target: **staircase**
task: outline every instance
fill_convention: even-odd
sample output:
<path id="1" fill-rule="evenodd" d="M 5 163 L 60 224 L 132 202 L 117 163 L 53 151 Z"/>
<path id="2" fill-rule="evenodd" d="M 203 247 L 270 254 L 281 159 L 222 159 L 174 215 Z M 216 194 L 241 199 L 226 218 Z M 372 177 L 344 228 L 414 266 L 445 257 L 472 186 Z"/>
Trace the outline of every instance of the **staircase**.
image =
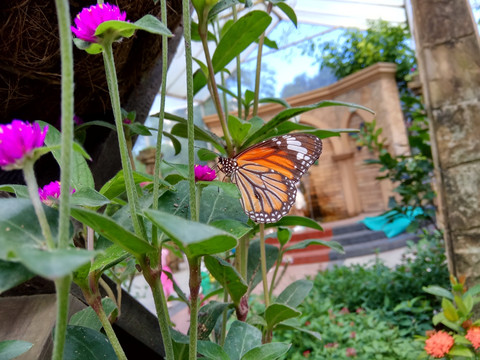
<path id="1" fill-rule="evenodd" d="M 392 238 L 387 238 L 383 231 L 374 231 L 370 230 L 362 223 L 358 222 L 342 226 L 326 227 L 323 231 L 313 230 L 306 230 L 302 232 L 294 233 L 288 245 L 292 245 L 297 242 L 308 239 L 320 239 L 330 241 L 337 241 L 343 246 L 345 253 L 341 254 L 323 245 L 311 245 L 304 249 L 293 250 L 286 253 L 283 260 L 290 262 L 290 265 L 308 264 L 332 261 L 373 254 L 392 250 L 406 246 L 408 240 L 417 241 L 417 235 L 410 233 L 404 233 Z M 265 241 L 270 244 L 278 246 L 278 242 L 276 238 L 269 238 Z"/>

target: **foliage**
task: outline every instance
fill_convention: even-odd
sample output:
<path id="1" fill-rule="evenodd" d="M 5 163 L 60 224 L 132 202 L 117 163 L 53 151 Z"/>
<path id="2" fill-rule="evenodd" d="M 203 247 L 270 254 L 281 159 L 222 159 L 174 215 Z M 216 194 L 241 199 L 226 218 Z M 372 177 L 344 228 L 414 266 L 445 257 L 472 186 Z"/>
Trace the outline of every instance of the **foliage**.
<path id="1" fill-rule="evenodd" d="M 447 359 L 455 359 L 459 357 L 473 359 L 478 359 L 478 349 L 480 346 L 480 318 L 473 322 L 472 318 L 474 314 L 474 306 L 480 303 L 480 286 L 476 285 L 468 290 L 464 283 L 466 278 L 457 279 L 451 275 L 450 279 L 451 285 L 451 291 L 440 286 L 432 285 L 424 287 L 424 291 L 441 299 L 441 311 L 436 314 L 432 317 L 433 325 L 437 328 L 441 328 L 441 331 L 429 331 L 426 336 L 417 337 L 421 342 L 425 342 L 425 351 L 423 353 L 423 357 L 430 355 L 440 355 Z M 433 340 L 439 333 L 443 333 L 443 336 L 454 340 L 445 348 L 439 349 L 440 342 Z"/>
<path id="2" fill-rule="evenodd" d="M 402 89 L 406 89 L 405 77 L 415 65 L 415 57 L 414 52 L 409 45 L 410 34 L 407 24 L 397 25 L 392 25 L 386 21 L 380 20 L 370 22 L 367 31 L 353 30 L 346 30 L 339 42 L 329 42 L 322 44 L 311 43 L 310 51 L 316 53 L 318 47 L 321 52 L 319 56 L 323 67 L 327 67 L 332 69 L 334 74 L 340 79 L 360 70 L 379 62 L 389 62 L 397 64 L 396 79 Z"/>
<path id="3" fill-rule="evenodd" d="M 350 357 L 363 360 L 378 359 L 389 359 L 415 360 L 421 352 L 421 345 L 404 336 L 397 326 L 385 319 L 381 311 L 377 310 L 361 310 L 351 312 L 328 299 L 321 299 L 309 297 L 302 306 L 305 315 L 301 319 L 304 327 L 311 331 L 317 331 L 321 333 L 322 337 L 321 341 L 308 336 L 300 336 L 294 333 L 285 333 L 278 336 L 278 340 L 292 342 L 292 347 L 283 359 L 295 360 L 308 358 L 316 360 L 333 359 L 346 359 Z"/>

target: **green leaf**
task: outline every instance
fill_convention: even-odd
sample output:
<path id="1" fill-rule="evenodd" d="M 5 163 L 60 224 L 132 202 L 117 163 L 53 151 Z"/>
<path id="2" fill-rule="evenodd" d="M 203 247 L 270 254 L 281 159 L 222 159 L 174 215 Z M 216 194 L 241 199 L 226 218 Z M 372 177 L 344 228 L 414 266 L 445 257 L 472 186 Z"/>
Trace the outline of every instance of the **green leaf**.
<path id="1" fill-rule="evenodd" d="M 432 286 L 424 287 L 423 286 L 422 290 L 430 294 L 446 298 L 452 300 L 454 300 L 454 297 L 452 293 L 445 289 L 439 286 L 435 285 L 430 285 Z"/>
<path id="2" fill-rule="evenodd" d="M 300 107 L 290 108 L 282 111 L 275 116 L 269 121 L 260 129 L 249 137 L 243 144 L 242 149 L 243 149 L 257 142 L 259 138 L 265 134 L 267 134 L 270 130 L 274 129 L 284 122 L 292 118 L 308 111 L 324 107 L 333 106 L 344 106 L 366 110 L 367 111 L 373 113 L 373 111 L 365 107 L 355 104 L 337 101 L 320 101 L 320 102 L 310 105 Z"/>
<path id="3" fill-rule="evenodd" d="M 451 301 L 443 297 L 442 302 L 442 308 L 446 319 L 453 322 L 457 321 L 459 318 L 459 316 L 456 309 Z"/>
<path id="4" fill-rule="evenodd" d="M 175 155 L 178 155 L 181 151 L 182 146 L 179 140 L 174 136 L 171 133 L 167 132 L 164 131 L 163 134 L 165 136 L 172 142 L 175 152 L 174 156 Z"/>
<path id="5" fill-rule="evenodd" d="M 290 240 L 292 236 L 292 230 L 288 228 L 284 227 L 279 227 L 277 231 L 277 239 L 282 246 L 286 245 Z"/>
<path id="6" fill-rule="evenodd" d="M 6 260 L 13 259 L 18 249 L 26 247 L 31 247 L 46 246 L 38 220 L 32 204 L 29 199 L 4 198 L 6 199 L 0 199 L 0 259 Z M 58 211 L 45 205 L 42 205 L 52 232 L 52 237 L 56 240 L 58 225 Z"/>
<path id="7" fill-rule="evenodd" d="M 33 345 L 32 343 L 26 341 L 18 340 L 7 340 L 3 341 L 0 341 L 0 360 L 8 360 L 13 359 L 28 351 Z"/>
<path id="8" fill-rule="evenodd" d="M 212 8 L 209 12 L 208 15 L 208 20 L 212 19 L 218 14 L 222 11 L 233 6 L 240 3 L 239 2 L 238 0 L 219 0 Z"/>
<path id="9" fill-rule="evenodd" d="M 81 326 L 92 329 L 96 331 L 100 331 L 103 327 L 98 317 L 93 308 L 90 306 L 72 315 L 69 322 L 69 325 Z M 103 308 L 107 316 L 117 309 L 115 302 L 111 299 L 106 297 L 101 300 Z"/>
<path id="10" fill-rule="evenodd" d="M 197 344 L 197 350 L 199 354 L 203 355 L 206 359 L 213 360 L 230 360 L 229 356 L 227 354 L 220 345 L 217 344 L 210 341 L 205 341 L 199 340 Z"/>
<path id="11" fill-rule="evenodd" d="M 214 226 L 229 233 L 238 239 L 247 234 L 252 230 L 252 228 L 237 220 L 222 219 L 220 220 L 215 220 L 210 222 L 209 225 Z"/>
<path id="12" fill-rule="evenodd" d="M 216 180 L 208 182 L 200 181 L 196 183 L 199 184 L 203 184 L 207 186 L 214 186 L 222 189 L 226 195 L 238 199 L 240 199 L 240 193 L 237 186 L 235 184 L 231 183 L 224 182 Z"/>
<path id="13" fill-rule="evenodd" d="M 227 251 L 236 246 L 237 242 L 235 238 L 226 232 L 214 227 L 204 224 L 187 220 L 171 214 L 154 210 L 146 210 L 144 215 L 148 218 L 183 249 L 188 258 L 204 255 L 214 254 Z"/>
<path id="14" fill-rule="evenodd" d="M 113 244 L 97 256 L 94 261 L 89 270 L 93 272 L 101 273 L 131 256 L 129 253 L 124 250 L 124 248 L 117 244 Z"/>
<path id="15" fill-rule="evenodd" d="M 454 298 L 455 303 L 457 306 L 461 316 L 466 316 L 468 313 L 468 311 L 463 300 L 461 296 L 455 295 Z"/>
<path id="16" fill-rule="evenodd" d="M 471 310 L 472 312 L 473 306 L 473 298 L 470 294 L 466 294 L 466 293 L 461 297 L 463 298 L 463 302 L 465 306 L 465 308 L 467 315 Z"/>
<path id="17" fill-rule="evenodd" d="M 199 323 L 198 340 L 206 340 L 215 326 L 218 319 L 223 313 L 226 309 L 232 306 L 232 304 L 223 302 L 211 301 L 206 305 L 200 308 L 198 318 Z"/>
<path id="18" fill-rule="evenodd" d="M 149 14 L 144 16 L 140 19 L 134 23 L 124 21 L 114 20 L 105 21 L 98 26 L 95 32 L 95 36 L 103 37 L 104 33 L 109 32 L 113 30 L 117 32 L 120 36 L 125 37 L 130 37 L 134 34 L 135 30 L 143 30 L 153 34 L 162 35 L 172 36 L 172 34 L 168 28 L 155 17 Z"/>
<path id="19" fill-rule="evenodd" d="M 322 245 L 326 247 L 330 248 L 338 252 L 339 253 L 344 254 L 345 252 L 342 245 L 339 243 L 335 241 L 324 240 L 320 239 L 308 239 L 310 240 L 305 240 L 295 243 L 292 245 L 286 248 L 285 251 L 289 251 L 299 249 L 303 249 L 311 245 Z"/>
<path id="20" fill-rule="evenodd" d="M 247 281 L 250 289 L 254 289 L 262 279 L 260 264 L 260 241 L 251 241 L 248 251 L 247 276 Z M 266 264 L 267 272 L 274 265 L 277 259 L 279 250 L 275 245 L 265 244 L 266 258 Z"/>
<path id="21" fill-rule="evenodd" d="M 111 200 L 125 192 L 125 182 L 123 170 L 120 170 L 115 176 L 102 186 L 100 190 L 100 194 Z M 133 172 L 133 176 L 135 184 L 138 184 L 144 182 L 153 182 L 153 176 L 146 174 L 137 172 Z M 173 187 L 167 182 L 160 179 L 160 185 L 173 189 Z"/>
<path id="22" fill-rule="evenodd" d="M 33 273 L 20 263 L 0 260 L 0 294 L 5 291 L 10 289 L 32 278 L 35 274 Z"/>
<path id="23" fill-rule="evenodd" d="M 109 203 L 111 203 L 109 199 L 92 188 L 82 188 L 72 194 L 71 203 L 73 205 L 75 205 L 95 208 L 100 207 Z"/>
<path id="24" fill-rule="evenodd" d="M 201 38 L 198 32 L 198 25 L 197 23 L 192 21 L 191 24 L 191 35 L 192 41 L 201 41 Z M 207 36 L 207 40 L 210 41 L 214 41 L 216 40 L 216 36 L 210 31 L 208 31 Z"/>
<path id="25" fill-rule="evenodd" d="M 216 159 L 219 155 L 216 153 L 210 150 L 203 148 L 202 148 L 197 151 L 197 155 L 200 161 L 211 161 Z"/>
<path id="26" fill-rule="evenodd" d="M 212 58 L 213 68 L 215 73 L 219 72 L 225 67 L 238 55 L 257 39 L 267 28 L 272 19 L 266 12 L 262 11 L 254 10 L 237 20 L 224 35 L 218 44 Z M 206 85 L 206 79 L 202 72 L 196 72 L 194 76 L 194 94 Z"/>
<path id="27" fill-rule="evenodd" d="M 67 328 L 63 360 L 77 360 L 81 359 L 98 360 L 117 360 L 117 357 L 107 337 L 102 333 L 86 327 L 69 325 Z"/>
<path id="28" fill-rule="evenodd" d="M 455 344 L 450 350 L 447 354 L 450 356 L 455 356 L 468 357 L 473 359 L 475 357 L 475 353 L 469 348 L 463 345 L 459 345 Z"/>
<path id="29" fill-rule="evenodd" d="M 247 291 L 248 287 L 244 280 L 235 268 L 231 264 L 224 260 L 218 257 L 209 256 L 205 256 L 204 259 L 205 265 L 214 278 L 227 290 L 235 304 L 238 304 L 242 297 Z"/>
<path id="30" fill-rule="evenodd" d="M 24 185 L 9 184 L 7 185 L 1 185 L 0 187 L 0 191 L 3 191 L 15 194 L 17 198 L 29 198 L 28 190 L 26 186 Z"/>
<path id="31" fill-rule="evenodd" d="M 322 339 L 320 333 L 306 329 L 299 321 L 298 318 L 290 318 L 278 324 L 275 328 L 275 329 L 280 330 L 282 329 L 287 330 L 292 330 L 300 332 L 302 332 L 311 336 L 317 340 L 321 341 Z"/>
<path id="32" fill-rule="evenodd" d="M 311 290 L 313 286 L 313 282 L 309 280 L 297 280 L 286 287 L 278 297 L 277 296 L 276 302 L 278 303 L 287 305 L 291 307 L 295 308 L 302 303 Z"/>
<path id="33" fill-rule="evenodd" d="M 265 224 L 265 228 L 268 228 L 282 226 L 302 226 L 307 227 L 318 230 L 323 231 L 323 229 L 318 222 L 312 219 L 303 216 L 287 215 L 275 223 L 269 223 Z M 258 225 L 257 223 L 256 228 L 258 232 Z"/>
<path id="34" fill-rule="evenodd" d="M 232 115 L 228 115 L 228 129 L 236 145 L 240 146 L 248 134 L 252 124 L 236 117 Z"/>
<path id="35" fill-rule="evenodd" d="M 264 37 L 264 41 L 263 45 L 268 47 L 272 49 L 278 50 L 278 46 L 276 42 L 272 40 L 267 37 Z M 257 43 L 259 43 L 259 40 L 256 40 Z"/>
<path id="36" fill-rule="evenodd" d="M 277 2 L 275 5 L 282 10 L 293 23 L 295 26 L 296 28 L 297 26 L 297 18 L 295 12 L 289 5 L 284 2 Z"/>
<path id="37" fill-rule="evenodd" d="M 71 208 L 71 215 L 79 221 L 87 225 L 106 238 L 116 244 L 122 247 L 129 252 L 136 255 L 140 255 L 156 250 L 149 243 L 123 227 L 110 218 L 101 214 L 88 210 L 80 208 Z"/>
<path id="38" fill-rule="evenodd" d="M 107 128 L 113 131 L 116 131 L 116 129 L 115 125 L 112 124 L 105 121 L 97 120 L 93 120 L 95 121 L 90 121 L 75 127 L 75 132 L 78 132 L 87 128 L 91 126 L 99 126 Z"/>
<path id="39" fill-rule="evenodd" d="M 73 152 L 72 157 L 72 161 L 73 167 L 71 184 L 72 188 L 79 190 L 86 187 L 89 188 L 95 188 L 93 176 L 87 163 L 85 159 L 81 154 L 77 152 Z M 61 145 L 61 134 L 56 128 L 51 125 L 48 125 L 49 127 L 47 134 L 45 138 L 45 144 L 50 147 L 51 146 Z M 52 154 L 58 163 L 60 164 L 61 154 L 61 148 L 56 149 L 52 150 Z M 43 128 L 47 123 L 38 121 Z"/>
<path id="40" fill-rule="evenodd" d="M 281 98 L 267 97 L 268 98 L 263 98 L 259 100 L 259 103 L 275 103 L 281 105 L 286 108 L 291 108 L 290 104 L 285 100 Z"/>
<path id="41" fill-rule="evenodd" d="M 228 333 L 225 340 L 224 350 L 228 355 L 231 360 L 239 360 L 247 352 L 253 348 L 261 345 L 262 337 L 261 331 L 252 326 L 240 321 L 235 320 L 231 325 Z"/>
<path id="42" fill-rule="evenodd" d="M 203 63 L 203 62 L 196 58 L 193 58 L 193 59 L 197 64 L 200 68 L 200 69 L 203 73 L 205 77 L 208 77 L 208 69 L 207 65 Z"/>
<path id="43" fill-rule="evenodd" d="M 265 314 L 265 318 L 267 322 L 268 329 L 273 330 L 274 326 L 285 320 L 296 317 L 300 316 L 301 312 L 285 304 L 274 303 L 267 307 Z"/>
<path id="44" fill-rule="evenodd" d="M 254 348 L 250 350 L 243 355 L 241 359 L 244 360 L 256 360 L 260 359 L 265 360 L 274 360 L 280 357 L 286 353 L 289 349 L 291 345 L 283 343 L 277 343 L 268 343 Z"/>
<path id="45" fill-rule="evenodd" d="M 36 274 L 49 279 L 56 279 L 70 274 L 84 264 L 89 262 L 95 256 L 96 252 L 77 248 L 57 249 L 46 250 L 26 247 L 17 249 L 17 255 L 23 264 L 30 270 Z"/>
<path id="46" fill-rule="evenodd" d="M 478 294 L 479 292 L 480 294 L 480 284 L 477 284 L 470 288 L 466 291 L 465 295 L 468 295 L 473 296 Z"/>

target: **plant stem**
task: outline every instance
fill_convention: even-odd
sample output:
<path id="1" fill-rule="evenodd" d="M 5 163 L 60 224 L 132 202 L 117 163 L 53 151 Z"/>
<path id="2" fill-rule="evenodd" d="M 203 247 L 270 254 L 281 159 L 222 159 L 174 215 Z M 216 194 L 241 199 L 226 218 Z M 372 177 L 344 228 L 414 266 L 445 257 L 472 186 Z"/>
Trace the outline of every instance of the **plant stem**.
<path id="1" fill-rule="evenodd" d="M 52 360 L 62 360 L 64 351 L 66 332 L 68 320 L 69 298 L 70 289 L 71 281 L 71 276 L 69 275 L 64 277 L 56 279 L 55 282 L 56 293 L 57 303 L 57 316 L 55 329 L 54 342 L 52 354 Z"/>
<path id="2" fill-rule="evenodd" d="M 50 227 L 48 223 L 44 209 L 38 193 L 38 187 L 34 171 L 34 160 L 25 160 L 23 170 L 25 180 L 30 198 L 33 204 L 34 209 L 42 231 L 42 234 L 45 239 L 48 249 L 54 249 L 55 247 Z"/>
<path id="3" fill-rule="evenodd" d="M 260 250 L 261 264 L 262 278 L 264 294 L 265 307 L 267 308 L 270 304 L 270 299 L 269 295 L 267 275 L 266 258 L 265 242 L 264 225 L 262 222 L 260 225 L 259 223 L 260 235 Z"/>
<path id="4" fill-rule="evenodd" d="M 164 124 L 166 93 L 166 82 L 168 66 L 168 39 L 167 35 L 162 35 L 162 76 L 161 93 L 159 115 L 159 119 L 157 135 L 155 158 L 153 194 L 153 200 L 152 209 L 157 210 L 158 208 L 160 169 L 162 158 L 162 140 Z M 161 0 L 161 21 L 167 26 L 167 11 L 166 0 Z M 152 223 L 152 243 L 156 248 L 158 245 L 158 228 Z"/>
<path id="5" fill-rule="evenodd" d="M 190 330 L 189 353 L 189 360 L 197 360 L 197 349 L 198 317 L 198 299 L 200 286 L 201 282 L 200 265 L 200 257 L 195 257 L 193 258 L 189 258 L 188 260 L 190 271 L 189 285 L 190 289 Z"/>
<path id="6" fill-rule="evenodd" d="M 195 176 L 194 167 L 195 158 L 194 149 L 194 134 L 193 101 L 193 75 L 192 64 L 191 37 L 190 1 L 183 0 L 183 14 L 184 36 L 185 45 L 186 67 L 186 73 L 187 89 L 186 93 L 187 103 L 187 122 L 188 144 L 188 156 L 189 178 L 189 199 L 191 219 L 197 219 L 196 196 Z"/>
<path id="7" fill-rule="evenodd" d="M 213 100 L 219 119 L 225 139 L 227 148 L 227 152 L 231 157 L 233 154 L 233 147 L 230 135 L 228 129 L 226 121 L 222 108 L 215 78 L 215 74 L 208 46 L 207 32 L 199 26 L 199 34 L 201 38 L 202 43 L 206 59 L 208 70 L 208 80 L 210 84 L 211 88 L 211 93 Z"/>
<path id="8" fill-rule="evenodd" d="M 275 267 L 274 271 L 270 285 L 269 294 L 269 298 L 271 298 L 275 285 L 275 281 L 282 261 L 283 255 L 283 245 L 280 245 Z"/>
<path id="9" fill-rule="evenodd" d="M 157 315 L 159 325 L 162 336 L 166 359 L 169 360 L 174 360 L 173 344 L 170 332 L 170 321 L 169 314 L 162 283 L 161 282 L 161 272 L 153 273 L 151 269 L 142 258 L 137 260 L 142 268 L 142 273 L 145 279 L 151 288 Z"/>
<path id="10" fill-rule="evenodd" d="M 252 117 L 256 116 L 258 112 L 259 97 L 260 81 L 261 68 L 262 54 L 265 35 L 265 31 L 260 37 L 258 42 L 256 74 L 255 81 L 254 100 Z M 273 6 L 271 1 L 267 6 L 267 13 L 270 14 Z"/>
<path id="11" fill-rule="evenodd" d="M 124 173 L 125 184 L 128 201 L 129 206 L 134 229 L 137 235 L 145 239 L 147 238 L 145 228 L 143 222 L 137 213 L 137 209 L 139 209 L 138 197 L 133 176 L 132 168 L 128 154 L 127 145 L 124 132 L 117 78 L 111 40 L 107 40 L 102 44 L 104 49 L 103 54 L 107 80 L 116 127 L 119 144 L 119 148 L 121 157 L 122 168 Z"/>
<path id="12" fill-rule="evenodd" d="M 69 2 L 66 0 L 55 0 L 59 27 L 60 49 L 61 61 L 61 157 L 60 161 L 61 175 L 60 183 L 61 181 L 59 211 L 58 247 L 62 249 L 67 248 L 69 243 L 70 217 L 70 194 L 72 167 L 73 137 L 74 123 L 73 125 L 74 107 L 74 80 L 73 57 L 72 41 Z"/>

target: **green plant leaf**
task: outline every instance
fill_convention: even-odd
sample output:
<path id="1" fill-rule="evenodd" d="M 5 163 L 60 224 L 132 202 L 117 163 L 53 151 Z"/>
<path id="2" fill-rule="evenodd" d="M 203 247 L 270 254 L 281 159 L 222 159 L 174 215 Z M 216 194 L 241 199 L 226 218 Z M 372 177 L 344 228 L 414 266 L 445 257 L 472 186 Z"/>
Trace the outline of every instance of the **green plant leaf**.
<path id="1" fill-rule="evenodd" d="M 283 246 L 285 246 L 290 240 L 292 236 L 292 230 L 288 228 L 284 227 L 278 227 L 277 234 L 277 239 L 279 243 Z"/>
<path id="2" fill-rule="evenodd" d="M 301 312 L 285 304 L 274 303 L 267 307 L 265 313 L 265 317 L 267 324 L 268 329 L 273 330 L 274 326 L 285 320 L 297 317 L 301 315 Z"/>
<path id="3" fill-rule="evenodd" d="M 474 296 L 480 293 L 480 284 L 477 284 L 467 290 L 465 294 L 466 295 Z"/>
<path id="4" fill-rule="evenodd" d="M 191 24 L 191 35 L 192 41 L 201 41 L 200 34 L 199 36 L 198 29 L 198 25 L 197 23 L 192 21 Z M 216 40 L 216 36 L 210 31 L 208 31 L 207 36 L 207 40 L 210 41 L 214 41 Z"/>
<path id="5" fill-rule="evenodd" d="M 79 190 L 82 188 L 95 188 L 93 176 L 87 163 L 83 155 L 75 151 L 72 155 L 72 179 L 71 184 L 72 188 Z M 49 126 L 47 134 L 45 138 L 45 144 L 50 147 L 62 144 L 61 143 L 61 133 L 54 127 L 51 125 L 47 125 Z M 61 152 L 61 148 L 52 149 L 52 154 L 58 163 L 60 164 Z M 47 123 L 38 121 L 43 128 Z M 77 144 L 77 146 L 81 146 Z"/>
<path id="6" fill-rule="evenodd" d="M 103 327 L 98 317 L 93 308 L 90 306 L 72 315 L 69 321 L 69 325 L 81 326 L 86 327 L 92 329 L 96 331 L 100 331 Z M 106 297 L 101 300 L 103 308 L 107 316 L 108 316 L 117 309 L 117 307 L 114 301 L 108 297 Z"/>
<path id="7" fill-rule="evenodd" d="M 0 294 L 30 279 L 36 275 L 26 268 L 23 264 L 16 262 L 12 262 L 8 261 L 0 260 Z"/>
<path id="8" fill-rule="evenodd" d="M 291 108 L 290 104 L 285 100 L 281 98 L 267 97 L 265 98 L 259 99 L 259 103 L 275 103 L 281 105 L 286 108 Z"/>
<path id="9" fill-rule="evenodd" d="M 72 208 L 71 211 L 72 216 L 79 221 L 89 226 L 98 233 L 114 243 L 122 247 L 129 252 L 136 255 L 144 254 L 156 250 L 149 243 L 136 235 L 106 216 L 92 211 L 80 208 Z"/>
<path id="10" fill-rule="evenodd" d="M 275 342 L 276 343 L 269 343 L 261 345 L 250 350 L 243 355 L 241 359 L 244 360 L 256 360 L 260 359 L 265 360 L 273 360 L 277 359 L 286 353 L 289 349 L 291 345 L 288 344 Z"/>
<path id="11" fill-rule="evenodd" d="M 117 244 L 113 244 L 97 256 L 94 261 L 90 268 L 90 271 L 95 272 L 101 273 L 131 256 L 124 248 Z"/>
<path id="12" fill-rule="evenodd" d="M 153 34 L 162 35 L 172 36 L 172 34 L 168 28 L 155 17 L 151 15 L 147 14 L 140 19 L 134 23 L 124 21 L 114 20 L 105 21 L 98 26 L 95 32 L 95 36 L 101 37 L 106 32 L 114 30 L 119 33 L 123 37 L 130 37 L 134 34 L 135 30 L 143 30 Z"/>
<path id="13" fill-rule="evenodd" d="M 210 150 L 203 148 L 202 148 L 197 151 L 197 155 L 200 161 L 211 161 L 216 159 L 219 155 L 216 153 Z"/>
<path id="14" fill-rule="evenodd" d="M 297 19 L 295 11 L 290 7 L 287 3 L 279 1 L 275 5 L 282 10 L 293 23 L 295 26 L 296 28 L 297 26 Z"/>
<path id="15" fill-rule="evenodd" d="M 216 180 L 208 182 L 201 181 L 196 183 L 199 184 L 203 184 L 207 186 L 214 186 L 222 189 L 228 196 L 238 199 L 240 199 L 240 193 L 237 186 L 235 184 L 231 183 L 224 182 Z"/>
<path id="16" fill-rule="evenodd" d="M 99 192 L 107 198 L 111 200 L 125 192 L 125 182 L 123 170 L 120 170 L 115 176 L 102 186 Z M 144 182 L 153 182 L 153 176 L 146 174 L 137 172 L 133 172 L 133 176 L 135 184 L 138 184 Z M 165 181 L 160 178 L 160 185 L 168 188 L 173 189 L 172 185 Z"/>
<path id="17" fill-rule="evenodd" d="M 32 204 L 29 199 L 4 198 L 6 199 L 0 199 L 0 259 L 7 260 L 14 259 L 18 249 L 25 247 L 31 247 L 46 246 L 40 226 Z M 58 211 L 47 206 L 42 205 L 52 232 L 52 237 L 56 240 L 58 225 Z"/>
<path id="18" fill-rule="evenodd" d="M 307 329 L 301 324 L 300 323 L 298 318 L 290 318 L 278 324 L 275 328 L 277 330 L 292 330 L 301 332 L 307 334 L 320 341 L 322 340 L 321 334 L 315 331 L 311 331 Z"/>
<path id="19" fill-rule="evenodd" d="M 278 222 L 265 224 L 265 228 L 268 228 L 282 226 L 303 226 L 311 228 L 318 230 L 323 231 L 323 229 L 319 223 L 312 219 L 306 217 L 293 215 L 287 215 L 280 219 Z M 255 228 L 258 232 L 258 223 Z"/>
<path id="20" fill-rule="evenodd" d="M 460 314 L 460 316 L 466 316 L 468 313 L 468 311 L 462 298 L 461 296 L 455 295 L 454 298 L 454 300 Z"/>
<path id="21" fill-rule="evenodd" d="M 239 0 L 219 0 L 210 10 L 208 14 L 208 20 L 212 19 L 218 14 L 224 10 L 228 8 L 230 8 L 234 5 L 239 4 Z"/>
<path id="22" fill-rule="evenodd" d="M 248 134 L 252 125 L 252 124 L 246 121 L 240 119 L 232 115 L 229 115 L 227 125 L 228 123 L 228 129 L 236 145 L 240 146 Z"/>
<path id="23" fill-rule="evenodd" d="M 18 340 L 7 340 L 3 341 L 0 341 L 0 360 L 8 360 L 13 359 L 28 351 L 33 345 L 32 343 L 26 341 Z"/>
<path id="24" fill-rule="evenodd" d="M 248 13 L 237 20 L 223 36 L 217 46 L 212 58 L 213 68 L 215 73 L 219 72 L 225 67 L 238 55 L 257 39 L 267 28 L 272 19 L 266 12 L 255 10 Z M 196 72 L 194 75 L 194 94 L 206 85 L 206 79 L 202 72 Z"/>
<path id="25" fill-rule="evenodd" d="M 199 325 L 198 338 L 200 340 L 206 340 L 215 326 L 218 319 L 223 313 L 226 309 L 232 306 L 232 304 L 222 302 L 212 301 L 200 308 L 199 313 L 198 319 L 200 326 Z"/>
<path id="26" fill-rule="evenodd" d="M 361 109 L 373 113 L 373 111 L 365 107 L 355 104 L 337 101 L 321 101 L 311 105 L 286 109 L 282 111 L 275 116 L 269 121 L 260 129 L 253 134 L 249 136 L 243 144 L 242 149 L 244 149 L 249 146 L 258 142 L 258 139 L 270 131 L 286 121 L 296 116 L 306 112 L 312 110 L 324 107 L 333 106 L 344 106 Z"/>
<path id="27" fill-rule="evenodd" d="M 298 280 L 288 285 L 277 298 L 276 301 L 278 303 L 287 305 L 293 308 L 295 308 L 302 303 L 307 296 L 311 290 L 313 286 L 313 282 L 309 280 Z"/>
<path id="28" fill-rule="evenodd" d="M 324 240 L 320 239 L 308 239 L 310 240 L 305 240 L 295 243 L 292 245 L 286 248 L 285 251 L 289 251 L 297 249 L 303 249 L 311 245 L 323 245 L 336 251 L 339 253 L 344 254 L 345 252 L 342 245 L 339 243 L 335 241 Z"/>
<path id="29" fill-rule="evenodd" d="M 116 360 L 118 359 L 108 339 L 104 334 L 87 327 L 69 325 L 67 328 L 63 360 L 76 360 L 80 359 L 99 360 Z"/>
<path id="30" fill-rule="evenodd" d="M 474 352 L 469 348 L 463 345 L 459 345 L 455 344 L 448 352 L 447 354 L 450 356 L 454 356 L 467 357 L 473 359 L 475 356 Z"/>
<path id="31" fill-rule="evenodd" d="M 174 136 L 171 133 L 167 132 L 164 131 L 163 134 L 165 136 L 171 141 L 174 147 L 175 153 L 174 155 L 178 155 L 181 151 L 182 146 L 179 140 Z"/>
<path id="32" fill-rule="evenodd" d="M 445 289 L 439 286 L 435 285 L 431 285 L 431 286 L 421 288 L 424 289 L 422 290 L 430 294 L 442 297 L 449 299 L 453 301 L 454 299 L 454 297 L 452 293 Z"/>
<path id="33" fill-rule="evenodd" d="M 109 199 L 92 188 L 82 188 L 72 194 L 71 203 L 73 205 L 75 205 L 95 208 L 100 207 L 109 203 L 111 203 Z"/>
<path id="34" fill-rule="evenodd" d="M 24 185 L 9 184 L 7 185 L 1 185 L 0 187 L 0 191 L 3 191 L 15 194 L 17 198 L 29 198 L 28 190 L 26 186 Z"/>
<path id="35" fill-rule="evenodd" d="M 205 341 L 199 340 L 197 344 L 197 350 L 199 354 L 203 355 L 206 359 L 213 360 L 230 360 L 229 356 L 227 354 L 220 345 L 217 344 L 210 341 Z"/>
<path id="36" fill-rule="evenodd" d="M 45 250 L 27 247 L 23 247 L 18 249 L 17 250 L 17 255 L 23 264 L 30 270 L 36 274 L 49 279 L 56 279 L 68 275 L 84 264 L 89 262 L 95 256 L 96 252 L 77 248 L 57 249 Z"/>
<path id="37" fill-rule="evenodd" d="M 459 316 L 455 307 L 451 301 L 443 297 L 442 302 L 442 308 L 446 319 L 453 322 L 457 321 L 459 318 Z"/>
<path id="38" fill-rule="evenodd" d="M 247 234 L 253 229 L 245 224 L 236 220 L 222 219 L 220 220 L 215 220 L 210 222 L 209 225 L 214 226 L 231 234 L 238 239 Z"/>
<path id="39" fill-rule="evenodd" d="M 247 352 L 253 348 L 261 345 L 262 337 L 261 331 L 252 326 L 240 321 L 235 320 L 231 325 L 225 340 L 224 350 L 228 355 L 231 360 L 239 360 Z"/>
<path id="40" fill-rule="evenodd" d="M 204 224 L 192 221 L 167 213 L 155 210 L 147 210 L 143 213 L 148 218 L 175 242 L 179 245 L 188 257 L 194 257 L 204 255 L 215 254 L 229 250 L 236 246 L 237 242 L 235 238 L 226 232 L 214 227 Z"/>
<path id="41" fill-rule="evenodd" d="M 209 256 L 205 256 L 204 259 L 205 265 L 213 277 L 227 290 L 235 304 L 238 304 L 242 297 L 247 291 L 248 287 L 244 280 L 238 272 L 231 264 L 224 260 L 218 257 Z"/>

